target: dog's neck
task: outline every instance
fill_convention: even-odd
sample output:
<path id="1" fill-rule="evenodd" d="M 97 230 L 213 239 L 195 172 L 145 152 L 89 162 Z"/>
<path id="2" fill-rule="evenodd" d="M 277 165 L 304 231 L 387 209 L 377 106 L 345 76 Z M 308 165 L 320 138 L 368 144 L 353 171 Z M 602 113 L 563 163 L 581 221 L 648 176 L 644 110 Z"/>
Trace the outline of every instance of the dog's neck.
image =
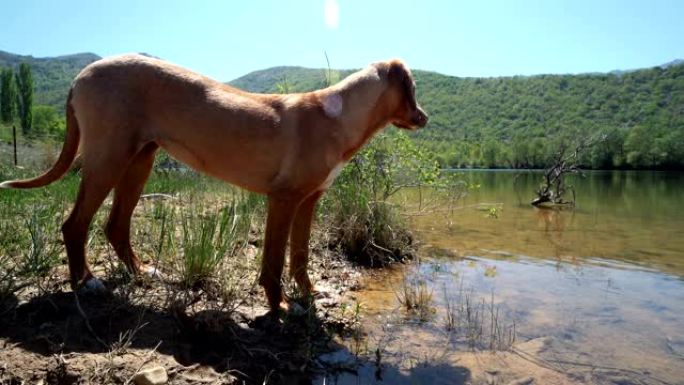
<path id="1" fill-rule="evenodd" d="M 339 134 L 343 151 L 342 157 L 345 162 L 357 152 L 359 148 L 369 141 L 372 136 L 389 123 L 391 107 L 381 98 L 386 91 L 386 82 L 378 73 L 377 69 L 371 66 L 351 75 L 341 82 L 322 91 L 319 97 L 325 114 L 330 118 L 338 120 L 341 129 Z"/>

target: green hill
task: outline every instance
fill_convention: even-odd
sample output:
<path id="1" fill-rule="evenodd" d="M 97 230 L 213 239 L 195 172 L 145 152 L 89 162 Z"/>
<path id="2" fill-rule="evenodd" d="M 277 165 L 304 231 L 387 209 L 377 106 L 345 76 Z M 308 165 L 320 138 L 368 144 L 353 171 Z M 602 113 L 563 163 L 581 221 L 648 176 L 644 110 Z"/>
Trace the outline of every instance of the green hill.
<path id="1" fill-rule="evenodd" d="M 319 89 L 327 86 L 328 76 L 333 83 L 340 80 L 354 72 L 354 70 L 340 70 L 314 69 L 301 67 L 285 66 L 281 66 L 252 72 L 246 75 L 234 80 L 229 83 L 234 86 L 251 92 L 268 93 L 278 93 L 283 91 L 282 87 L 289 88 L 289 92 L 304 92 Z"/>
<path id="2" fill-rule="evenodd" d="M 430 125 L 412 136 L 438 152 L 442 165 L 456 167 L 544 167 L 549 154 L 557 147 L 557 141 L 589 136 L 605 136 L 606 140 L 585 154 L 583 164 L 596 168 L 680 168 L 684 166 L 684 63 L 680 60 L 659 67 L 603 74 L 549 75 L 490 78 L 459 78 L 426 71 L 414 70 L 418 99 L 430 116 Z M 278 83 L 288 82 L 290 91 L 305 91 L 323 87 L 327 71 L 292 67 L 277 67 L 251 73 L 235 80 L 230 84 L 256 92 L 276 92 Z M 336 71 L 340 78 L 353 71 Z"/>
<path id="3" fill-rule="evenodd" d="M 594 168 L 684 168 L 684 61 L 676 60 L 654 68 L 605 73 L 570 75 L 546 75 L 488 78 L 460 78 L 426 71 L 414 70 L 419 101 L 430 115 L 430 125 L 411 136 L 435 151 L 444 167 L 543 167 L 549 154 L 556 148 L 558 141 L 588 136 L 605 136 L 606 140 L 586 153 L 582 163 Z M 15 67 L 24 60 L 32 65 L 36 82 L 36 104 L 48 104 L 61 111 L 70 82 L 80 69 L 99 58 L 93 54 L 81 54 L 47 58 L 15 55 L 0 51 L 0 66 Z M 354 70 L 331 70 L 296 67 L 275 67 L 253 72 L 230 82 L 234 86 L 255 92 L 302 92 L 324 87 L 329 80 L 336 83 Z"/>
<path id="4" fill-rule="evenodd" d="M 16 70 L 20 63 L 26 62 L 31 65 L 35 84 L 35 104 L 48 105 L 55 107 L 59 111 L 63 111 L 64 105 L 69 87 L 73 79 L 83 67 L 101 58 L 93 53 L 83 53 L 63 56 L 43 58 L 37 58 L 30 56 L 17 55 L 2 51 L 0 51 L 0 68 L 6 67 L 10 67 Z"/>

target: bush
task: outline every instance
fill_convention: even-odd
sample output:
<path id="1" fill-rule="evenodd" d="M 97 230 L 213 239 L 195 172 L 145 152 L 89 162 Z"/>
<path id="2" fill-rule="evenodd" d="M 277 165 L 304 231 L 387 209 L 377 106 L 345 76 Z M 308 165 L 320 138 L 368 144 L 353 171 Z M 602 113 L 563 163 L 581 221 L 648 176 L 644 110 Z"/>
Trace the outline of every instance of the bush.
<path id="1" fill-rule="evenodd" d="M 65 133 L 66 126 L 65 119 L 59 115 L 58 111 L 54 107 L 43 105 L 39 105 L 34 107 L 33 108 L 33 116 L 32 125 L 30 133 L 30 136 L 35 137 L 49 136 L 59 141 L 63 140 Z"/>
<path id="2" fill-rule="evenodd" d="M 325 198 L 322 205 L 323 212 L 327 213 L 324 220 L 331 236 L 331 244 L 338 247 L 354 261 L 370 266 L 381 266 L 411 258 L 413 251 L 413 239 L 399 210 L 392 202 L 392 197 L 403 188 L 421 185 L 436 185 L 440 179 L 440 171 L 438 163 L 433 155 L 418 148 L 407 135 L 399 131 L 390 131 L 377 136 L 358 154 L 346 166 Z"/>

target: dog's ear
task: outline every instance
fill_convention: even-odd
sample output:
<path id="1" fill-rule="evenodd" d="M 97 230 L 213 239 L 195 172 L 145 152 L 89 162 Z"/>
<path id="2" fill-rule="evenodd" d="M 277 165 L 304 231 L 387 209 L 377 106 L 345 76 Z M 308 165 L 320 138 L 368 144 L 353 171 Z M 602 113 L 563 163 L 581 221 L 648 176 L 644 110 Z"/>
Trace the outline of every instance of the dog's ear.
<path id="1" fill-rule="evenodd" d="M 415 99 L 413 79 L 409 71 L 402 61 L 395 59 L 388 63 L 388 81 L 400 84 L 405 96 L 408 100 L 411 107 L 415 109 L 417 105 L 417 103 Z"/>
<path id="2" fill-rule="evenodd" d="M 387 63 L 387 67 L 388 79 L 403 82 L 407 74 L 404 64 L 399 60 L 395 59 Z"/>

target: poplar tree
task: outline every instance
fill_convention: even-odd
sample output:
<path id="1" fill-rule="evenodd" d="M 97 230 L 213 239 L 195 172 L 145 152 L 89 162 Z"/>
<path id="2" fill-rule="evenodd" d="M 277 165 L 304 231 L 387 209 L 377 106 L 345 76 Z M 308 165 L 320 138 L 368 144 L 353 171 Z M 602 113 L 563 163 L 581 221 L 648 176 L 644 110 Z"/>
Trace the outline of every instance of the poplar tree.
<path id="1" fill-rule="evenodd" d="M 33 89 L 34 87 L 31 68 L 27 63 L 22 63 L 19 68 L 19 71 L 16 77 L 18 96 L 18 109 L 21 128 L 24 135 L 28 136 L 30 132 L 32 123 L 33 95 Z"/>
<path id="2" fill-rule="evenodd" d="M 5 124 L 12 125 L 13 141 L 13 158 L 15 166 L 16 166 L 18 162 L 17 158 L 16 137 L 16 127 L 14 123 L 16 112 L 16 104 L 17 98 L 16 91 L 13 80 L 13 72 L 11 68 L 7 68 L 0 71 L 0 121 Z"/>
<path id="3" fill-rule="evenodd" d="M 0 121 L 6 124 L 10 124 L 15 120 L 16 106 L 16 90 L 13 81 L 13 71 L 9 67 L 0 71 Z"/>

